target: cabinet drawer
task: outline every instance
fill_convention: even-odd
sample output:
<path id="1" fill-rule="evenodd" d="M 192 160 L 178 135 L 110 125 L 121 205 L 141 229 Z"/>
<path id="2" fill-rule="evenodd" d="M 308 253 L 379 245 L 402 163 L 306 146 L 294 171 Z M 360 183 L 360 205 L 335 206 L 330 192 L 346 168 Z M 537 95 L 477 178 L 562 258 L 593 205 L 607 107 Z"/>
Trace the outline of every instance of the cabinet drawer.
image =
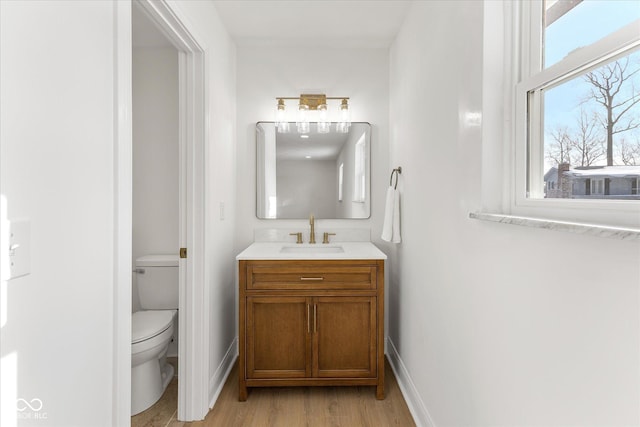
<path id="1" fill-rule="evenodd" d="M 377 269 L 375 265 L 355 265 L 351 262 L 347 265 L 342 265 L 335 263 L 319 263 L 302 264 L 293 266 L 289 265 L 285 266 L 277 263 L 251 263 L 247 265 L 247 289 L 257 290 L 262 289 L 355 289 L 366 290 L 377 289 Z"/>

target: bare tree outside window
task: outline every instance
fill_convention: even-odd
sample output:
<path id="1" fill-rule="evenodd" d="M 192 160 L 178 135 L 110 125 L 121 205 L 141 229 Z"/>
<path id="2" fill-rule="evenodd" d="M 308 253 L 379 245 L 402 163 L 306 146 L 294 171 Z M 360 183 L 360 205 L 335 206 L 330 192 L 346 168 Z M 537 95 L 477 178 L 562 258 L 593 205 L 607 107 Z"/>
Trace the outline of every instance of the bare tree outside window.
<path id="1" fill-rule="evenodd" d="M 608 167 L 614 165 L 614 135 L 629 131 L 640 127 L 640 119 L 637 109 L 633 108 L 640 103 L 639 85 L 636 77 L 640 70 L 636 54 L 633 62 L 630 57 L 622 58 L 586 74 L 584 78 L 592 86 L 587 102 L 591 99 L 602 107 L 597 113 L 600 121 L 606 132 L 606 163 Z M 627 147 L 627 150 L 634 151 L 634 147 Z"/>
<path id="2" fill-rule="evenodd" d="M 567 126 L 557 125 L 548 135 L 553 139 L 548 145 L 546 151 L 546 158 L 551 161 L 552 164 L 557 165 L 571 162 L 570 158 L 571 150 L 569 131 Z"/>
<path id="3" fill-rule="evenodd" d="M 620 148 L 619 157 L 623 165 L 631 166 L 636 165 L 640 165 L 640 139 L 637 135 L 634 142 L 628 142 L 626 139 L 622 138 L 620 142 Z"/>
<path id="4" fill-rule="evenodd" d="M 545 107 L 552 109 L 561 102 L 567 100 L 561 95 L 569 95 L 576 101 L 567 103 L 562 113 L 545 115 L 545 147 L 544 152 L 547 168 L 545 175 L 545 189 L 563 187 L 563 191 L 547 191 L 544 197 L 577 198 L 606 198 L 639 199 L 637 191 L 633 186 L 640 176 L 640 52 L 636 51 L 627 56 L 608 63 L 546 91 L 544 103 Z M 601 191 L 593 191 L 593 183 L 603 183 Z"/>
<path id="5" fill-rule="evenodd" d="M 583 109 L 581 109 L 578 117 L 575 121 L 575 127 L 570 130 L 568 126 L 558 125 L 550 133 L 552 140 L 547 149 L 546 154 L 547 159 L 556 164 L 568 163 L 574 166 L 578 166 L 582 167 L 595 165 L 599 161 L 603 159 L 605 153 L 603 132 L 601 130 L 599 119 L 596 113 L 588 113 Z"/>

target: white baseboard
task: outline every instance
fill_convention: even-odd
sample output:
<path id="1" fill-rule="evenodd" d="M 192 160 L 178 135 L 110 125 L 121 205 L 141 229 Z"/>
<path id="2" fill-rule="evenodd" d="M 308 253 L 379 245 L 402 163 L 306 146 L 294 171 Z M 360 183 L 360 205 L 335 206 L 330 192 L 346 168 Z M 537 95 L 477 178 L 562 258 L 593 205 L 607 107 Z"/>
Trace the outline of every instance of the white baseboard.
<path id="1" fill-rule="evenodd" d="M 419 427 L 436 427 L 411 378 L 391 339 L 387 337 L 387 356 L 392 369 L 396 377 L 398 384 L 416 424 Z"/>
<path id="2" fill-rule="evenodd" d="M 238 340 L 237 336 L 232 342 L 215 373 L 210 379 L 209 384 L 209 393 L 210 399 L 209 404 L 209 408 L 212 408 L 217 400 L 220 393 L 233 367 L 238 355 Z"/>

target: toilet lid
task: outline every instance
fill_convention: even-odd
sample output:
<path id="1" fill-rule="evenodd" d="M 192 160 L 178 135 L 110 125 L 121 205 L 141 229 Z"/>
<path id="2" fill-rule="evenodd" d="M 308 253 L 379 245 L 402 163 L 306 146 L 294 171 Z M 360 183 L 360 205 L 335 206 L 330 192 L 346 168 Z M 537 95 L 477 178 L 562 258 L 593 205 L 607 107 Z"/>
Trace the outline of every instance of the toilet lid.
<path id="1" fill-rule="evenodd" d="M 132 344 L 149 339 L 163 332 L 171 326 L 176 310 L 150 310 L 146 311 L 140 311 L 132 314 Z"/>

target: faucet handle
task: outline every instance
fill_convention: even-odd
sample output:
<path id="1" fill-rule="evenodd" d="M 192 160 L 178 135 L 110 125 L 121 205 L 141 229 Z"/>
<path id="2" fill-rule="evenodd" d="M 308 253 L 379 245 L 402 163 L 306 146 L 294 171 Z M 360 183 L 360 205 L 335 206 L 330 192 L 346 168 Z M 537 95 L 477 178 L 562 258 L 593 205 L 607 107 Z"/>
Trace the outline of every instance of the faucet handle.
<path id="1" fill-rule="evenodd" d="M 323 235 L 323 244 L 327 244 L 330 243 L 329 240 L 329 236 L 334 236 L 337 234 L 335 233 L 324 232 Z"/>
<path id="2" fill-rule="evenodd" d="M 298 244 L 302 244 L 303 242 L 302 236 L 302 232 L 299 232 L 295 233 L 288 233 L 291 235 L 296 236 L 296 243 Z"/>

